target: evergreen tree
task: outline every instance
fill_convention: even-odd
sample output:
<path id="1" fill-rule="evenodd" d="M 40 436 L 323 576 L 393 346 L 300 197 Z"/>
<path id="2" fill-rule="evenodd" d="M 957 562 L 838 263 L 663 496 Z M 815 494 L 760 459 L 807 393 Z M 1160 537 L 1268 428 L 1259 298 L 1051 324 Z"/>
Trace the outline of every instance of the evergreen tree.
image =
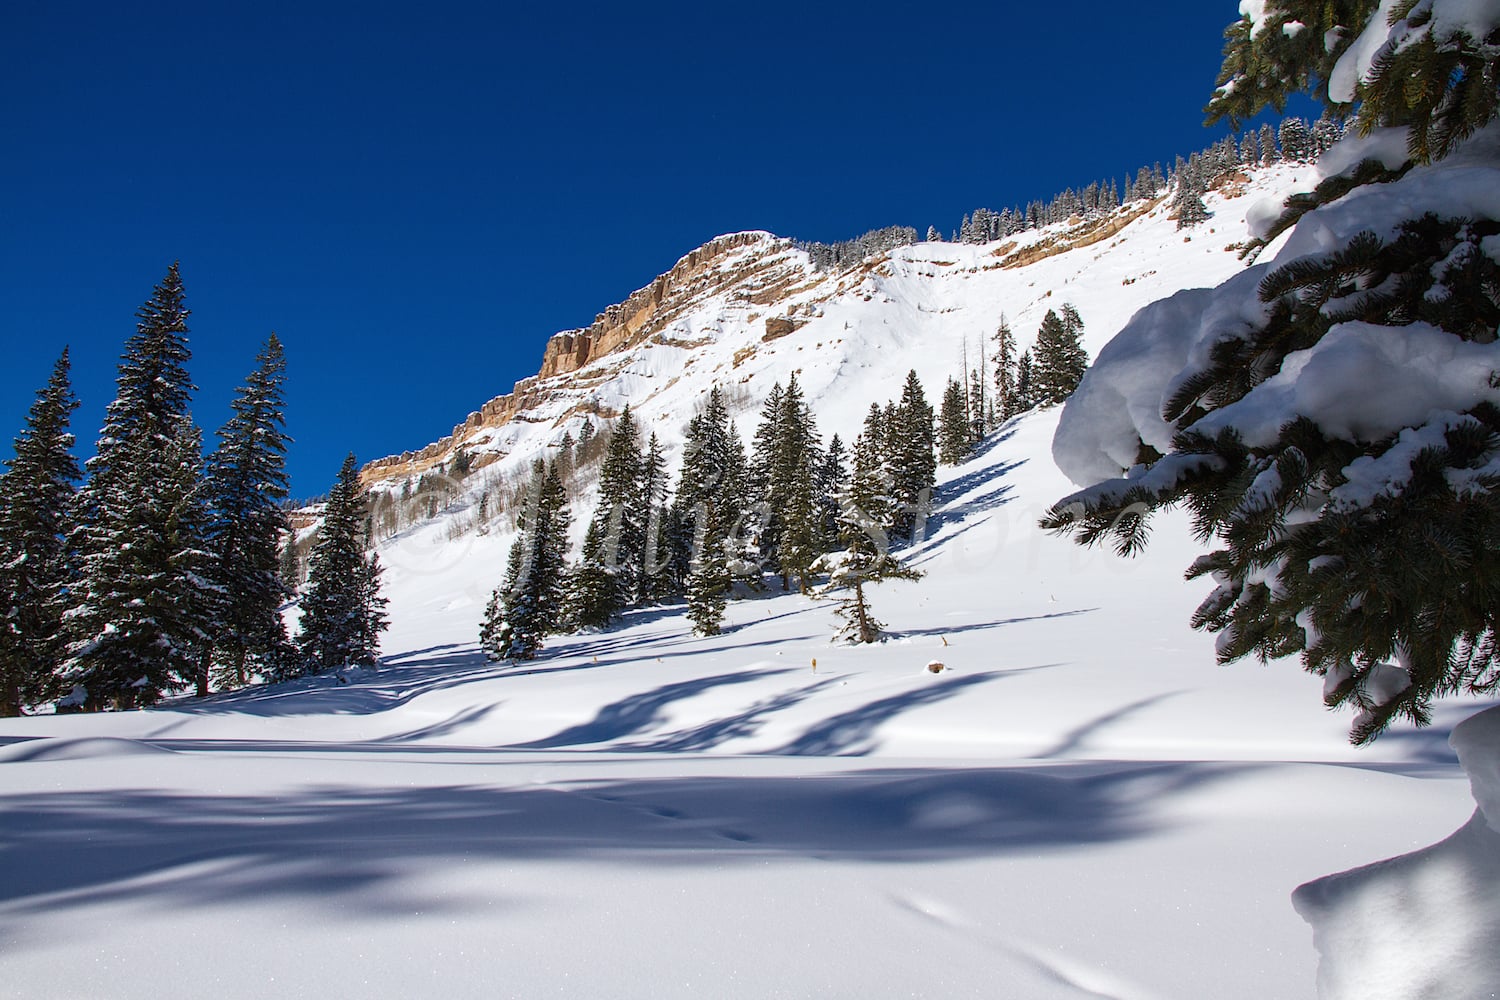
<path id="1" fill-rule="evenodd" d="M 610 522 L 596 518 L 590 522 L 585 533 L 578 564 L 567 577 L 566 608 L 565 619 L 570 629 L 604 629 L 610 624 L 623 608 L 618 581 L 618 567 L 613 561 Z"/>
<path id="2" fill-rule="evenodd" d="M 202 489 L 201 433 L 183 417 L 173 438 L 133 437 L 110 450 L 111 459 L 125 466 L 114 471 L 111 490 L 105 494 L 92 480 L 84 492 L 90 494 L 92 518 L 84 528 L 77 584 L 82 599 L 68 611 L 75 638 L 65 673 L 67 683 L 85 689 L 88 707 L 128 709 L 155 703 L 164 693 L 192 680 L 219 595 L 205 584 L 214 577 L 210 554 L 202 547 L 208 514 Z"/>
<path id="3" fill-rule="evenodd" d="M 939 459 L 943 465 L 958 465 L 967 460 L 971 450 L 967 406 L 963 389 L 957 380 L 949 378 L 940 409 L 938 437 Z"/>
<path id="4" fill-rule="evenodd" d="M 310 557 L 307 589 L 302 600 L 302 613 L 298 643 L 303 659 L 302 670 L 317 673 L 350 665 L 375 665 L 378 657 L 378 634 L 384 628 L 383 601 L 378 601 L 379 564 L 367 555 L 367 498 L 359 480 L 359 469 L 353 454 L 347 455 L 325 506 L 319 540 Z"/>
<path id="5" fill-rule="evenodd" d="M 718 386 L 712 388 L 704 406 L 689 422 L 673 515 L 674 532 L 673 549 L 677 577 L 685 586 L 702 544 L 722 545 L 729 562 L 752 564 L 756 555 L 746 550 L 759 534 L 758 530 L 748 531 L 753 540 L 742 544 L 735 539 L 749 514 L 747 464 L 743 445 L 729 417 Z"/>
<path id="6" fill-rule="evenodd" d="M 921 536 L 931 504 L 931 494 L 936 482 L 936 436 L 934 411 L 926 401 L 924 391 L 916 373 L 913 369 L 908 375 L 888 433 L 887 446 L 893 477 L 893 494 L 897 502 L 894 524 L 896 535 L 915 541 Z"/>
<path id="7" fill-rule="evenodd" d="M 175 263 L 136 313 L 137 331 L 128 341 L 119 367 L 116 398 L 108 407 L 94 458 L 87 463 L 90 478 L 78 495 L 75 528 L 70 544 L 75 553 L 78 577 L 70 587 L 68 620 L 71 639 L 65 673 L 67 682 L 83 688 L 90 708 L 129 708 L 154 702 L 167 690 L 191 679 L 214 612 L 210 556 L 203 546 L 206 515 L 201 481 L 201 437 L 186 411 L 194 387 L 188 378 L 187 311 L 178 267 Z"/>
<path id="8" fill-rule="evenodd" d="M 1288 160 L 1299 162 L 1308 162 L 1313 158 L 1314 150 L 1312 133 L 1305 120 L 1297 117 L 1290 117 L 1283 120 L 1278 129 L 1278 138 L 1283 157 Z"/>
<path id="9" fill-rule="evenodd" d="M 1377 404 L 1319 421 L 1298 411 L 1284 420 L 1265 406 L 1278 394 L 1328 393 L 1316 379 L 1320 360 L 1351 343 L 1401 344 L 1401 353 L 1368 362 L 1359 374 L 1371 384 L 1417 388 L 1406 368 L 1423 347 L 1443 357 L 1477 356 L 1494 343 L 1500 319 L 1500 267 L 1482 244 L 1500 237 L 1500 218 L 1470 197 L 1468 217 L 1449 216 L 1455 195 L 1441 179 L 1442 160 L 1495 118 L 1500 29 L 1457 12 L 1439 22 L 1432 4 L 1377 5 L 1271 0 L 1229 28 L 1220 88 L 1209 107 L 1211 117 L 1246 118 L 1309 88 L 1333 116 L 1357 110 L 1359 128 L 1404 128 L 1410 161 L 1396 169 L 1371 160 L 1293 200 L 1272 235 L 1303 223 L 1316 233 L 1316 253 L 1257 266 L 1258 283 L 1237 278 L 1215 290 L 1204 308 L 1244 318 L 1232 337 L 1199 342 L 1159 406 L 1173 433 L 1167 454 L 1142 445 L 1134 474 L 1090 488 L 1060 502 L 1044 523 L 1091 543 L 1111 537 L 1126 554 L 1145 544 L 1152 511 L 1182 505 L 1193 513 L 1198 536 L 1219 546 L 1194 564 L 1189 576 L 1212 575 L 1219 584 L 1197 610 L 1194 626 L 1218 633 L 1218 658 L 1301 656 L 1304 668 L 1323 677 L 1326 702 L 1357 707 L 1352 738 L 1371 741 L 1397 716 L 1426 723 L 1433 698 L 1450 693 L 1489 694 L 1500 688 L 1500 482 L 1493 460 L 1500 443 L 1500 413 L 1489 393 L 1461 389 L 1463 364 L 1442 368 L 1454 401 L 1439 409 Z M 1493 157 L 1479 151 L 1456 174 L 1495 189 Z M 1386 41 L 1367 68 L 1351 46 L 1355 38 Z M 1340 213 L 1356 201 L 1363 213 L 1356 228 Z M 1172 315 L 1190 328 L 1201 319 Z"/>
<path id="10" fill-rule="evenodd" d="M 705 636 L 719 635 L 732 582 L 720 513 L 710 500 L 695 519 L 696 527 L 692 548 L 693 556 L 686 584 L 687 616 L 693 624 L 695 633 Z"/>
<path id="11" fill-rule="evenodd" d="M 1258 137 L 1261 154 L 1261 164 L 1269 166 L 1280 162 L 1281 158 L 1276 142 L 1275 132 L 1270 123 L 1263 124 L 1258 133 Z"/>
<path id="12" fill-rule="evenodd" d="M 505 580 L 492 594 L 481 626 L 480 643 L 490 660 L 530 660 L 542 649 L 544 637 L 562 625 L 559 616 L 568 598 L 569 575 L 566 559 L 570 518 L 565 490 L 555 463 L 549 470 L 540 458 L 533 465 L 518 519 L 519 534 L 509 550 Z M 588 529 L 597 536 L 605 529 L 596 521 Z"/>
<path id="13" fill-rule="evenodd" d="M 673 591 L 671 543 L 668 530 L 668 472 L 662 447 L 656 433 L 651 433 L 642 461 L 641 470 L 641 502 L 644 507 L 644 541 L 641 562 L 641 579 L 638 598 L 647 601 L 659 601 L 669 596 Z"/>
<path id="14" fill-rule="evenodd" d="M 1077 387 L 1088 366 L 1088 359 L 1081 342 L 1083 324 L 1074 308 L 1069 304 L 1063 306 L 1062 317 L 1050 309 L 1045 316 L 1036 340 L 1032 382 L 1032 394 L 1036 402 L 1044 406 L 1064 402 Z"/>
<path id="15" fill-rule="evenodd" d="M 1211 217 L 1203 200 L 1208 184 L 1204 166 L 1199 162 L 1195 153 L 1195 157 L 1179 168 L 1176 175 L 1176 189 L 1170 210 L 1177 216 L 1176 228 L 1180 230 L 1201 224 Z"/>
<path id="16" fill-rule="evenodd" d="M 628 404 L 610 435 L 600 473 L 597 508 L 585 538 L 585 547 L 571 594 L 571 603 L 580 626 L 605 627 L 638 598 L 642 581 L 646 533 L 649 517 L 642 496 L 643 457 L 639 445 L 637 425 Z"/>
<path id="17" fill-rule="evenodd" d="M 780 508 L 773 481 L 777 437 L 783 413 L 784 390 L 779 381 L 774 383 L 762 407 L 761 418 L 752 440 L 749 475 L 751 500 L 764 514 L 756 535 L 753 539 L 757 547 L 758 559 L 763 568 L 774 573 L 780 573 L 779 543 L 782 529 L 783 512 Z"/>
<path id="18" fill-rule="evenodd" d="M 840 436 L 836 432 L 831 439 L 816 475 L 815 490 L 820 511 L 820 536 L 830 542 L 837 541 L 840 504 L 839 497 L 848 478 L 847 451 Z"/>
<path id="19" fill-rule="evenodd" d="M 992 429 L 991 424 L 992 409 L 986 388 L 987 383 L 985 358 L 981 341 L 979 366 L 970 371 L 965 403 L 968 417 L 967 436 L 970 449 L 976 447 Z"/>
<path id="20" fill-rule="evenodd" d="M 889 493 L 890 480 L 877 447 L 863 436 L 855 440 L 853 477 L 841 500 L 839 541 L 844 547 L 842 551 L 828 554 L 820 559 L 818 568 L 829 573 L 830 579 L 822 594 L 843 591 L 836 614 L 844 623 L 837 636 L 850 643 L 872 643 L 880 638 L 884 626 L 870 612 L 865 587 L 889 579 L 918 579 L 921 574 L 905 565 L 890 552 L 889 538 L 884 528 L 899 508 L 898 500 Z"/>
<path id="21" fill-rule="evenodd" d="M 1030 348 L 1022 352 L 1017 361 L 1015 391 L 1015 413 L 1024 413 L 1039 404 L 1035 394 L 1034 367 Z"/>
<path id="22" fill-rule="evenodd" d="M 296 532 L 288 527 L 281 540 L 279 573 L 282 586 L 289 596 L 300 588 L 302 580 L 302 566 L 297 545 Z"/>
<path id="23" fill-rule="evenodd" d="M 15 456 L 0 479 L 0 602 L 0 695 L 0 716 L 20 715 L 24 707 L 56 696 L 65 643 L 62 614 L 70 575 L 64 544 L 71 527 L 69 519 L 80 471 L 71 451 L 75 439 L 68 429 L 71 415 L 78 405 L 71 388 L 69 351 L 65 348 L 55 365 L 51 377 L 29 411 L 25 428 L 15 440 Z"/>
<path id="24" fill-rule="evenodd" d="M 1017 354 L 1017 344 L 1006 317 L 1002 314 L 996 334 L 995 369 L 995 390 L 1000 418 L 1007 420 L 1021 412 L 1016 400 Z"/>
<path id="25" fill-rule="evenodd" d="M 783 590 L 789 589 L 790 579 L 796 576 L 800 592 L 807 593 L 810 567 L 821 553 L 823 545 L 820 504 L 816 491 L 817 473 L 822 460 L 821 440 L 795 374 L 790 377 L 782 398 L 773 439 L 767 501 L 778 516 L 777 555 Z"/>
<path id="26" fill-rule="evenodd" d="M 212 635 L 204 647 L 195 681 L 199 696 L 209 693 L 209 666 L 216 652 L 227 669 L 223 679 L 238 686 L 246 683 L 251 664 L 270 674 L 276 673 L 289 645 L 279 609 L 288 592 L 279 572 L 278 543 L 287 526 L 281 503 L 289 494 L 284 458 L 288 440 L 284 430 L 284 402 L 285 358 L 279 341 L 273 333 L 257 359 L 258 365 L 232 403 L 233 416 L 219 432 L 220 444 L 208 462 L 209 521 L 205 546 L 213 553 L 214 583 L 222 601 Z"/>

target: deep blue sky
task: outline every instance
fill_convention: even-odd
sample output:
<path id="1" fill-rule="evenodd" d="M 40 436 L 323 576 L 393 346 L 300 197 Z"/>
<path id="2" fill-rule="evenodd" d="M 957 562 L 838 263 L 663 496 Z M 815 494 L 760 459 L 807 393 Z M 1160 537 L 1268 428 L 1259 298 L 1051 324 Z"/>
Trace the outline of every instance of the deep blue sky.
<path id="1" fill-rule="evenodd" d="M 180 260 L 192 316 L 196 416 L 211 440 L 266 335 L 274 329 L 287 346 L 293 494 L 324 492 L 348 450 L 365 460 L 425 444 L 536 368 L 549 334 L 584 324 L 715 234 L 746 229 L 831 241 L 891 223 L 953 230 L 966 210 L 1016 204 L 1203 147 L 1223 132 L 1203 130 L 1201 110 L 1214 85 L 1223 28 L 1238 16 L 1236 0 L 1158 3 L 659 3 L 634 5 L 375 3 L 8 3 L 0 17 L 0 443 L 3 455 L 63 344 L 73 347 L 80 452 L 90 454 L 134 312 L 173 260 Z"/>

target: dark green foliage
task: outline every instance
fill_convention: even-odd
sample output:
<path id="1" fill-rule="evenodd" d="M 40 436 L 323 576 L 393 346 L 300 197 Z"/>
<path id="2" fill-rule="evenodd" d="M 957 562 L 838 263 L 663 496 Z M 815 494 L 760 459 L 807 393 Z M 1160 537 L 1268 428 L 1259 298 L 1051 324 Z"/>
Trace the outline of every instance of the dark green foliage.
<path id="1" fill-rule="evenodd" d="M 689 422 L 672 518 L 672 539 L 674 574 L 685 588 L 693 565 L 704 545 L 724 549 L 726 557 L 738 562 L 753 562 L 753 555 L 743 550 L 740 538 L 749 509 L 747 464 L 743 445 L 729 417 L 718 386 L 712 388 L 704 406 Z"/>
<path id="2" fill-rule="evenodd" d="M 726 550 L 727 541 L 719 537 L 721 529 L 715 509 L 710 504 L 697 521 L 698 526 L 692 546 L 693 556 L 686 583 L 687 615 L 698 635 L 708 636 L 719 634 L 732 582 Z"/>
<path id="3" fill-rule="evenodd" d="M 903 564 L 890 550 L 890 539 L 884 527 L 892 521 L 899 504 L 890 491 L 891 479 L 877 444 L 862 435 L 856 442 L 851 480 L 841 496 L 838 540 L 844 550 L 823 555 L 816 568 L 829 573 L 829 581 L 822 594 L 840 593 L 837 616 L 844 623 L 837 636 L 850 643 L 868 643 L 878 641 L 884 625 L 872 615 L 864 587 L 890 579 L 918 579 L 921 574 Z"/>
<path id="4" fill-rule="evenodd" d="M 1028 348 L 1021 353 L 1016 365 L 1015 402 L 1015 413 L 1023 413 L 1033 408 L 1038 404 L 1034 394 L 1034 365 L 1031 350 Z"/>
<path id="5" fill-rule="evenodd" d="M 1244 17 L 1227 28 L 1220 88 L 1206 109 L 1210 125 L 1226 116 L 1235 122 L 1249 119 L 1268 106 L 1282 110 L 1289 95 L 1308 90 L 1337 116 L 1348 115 L 1357 105 L 1358 125 L 1364 133 L 1378 126 L 1407 126 L 1409 154 L 1420 163 L 1443 158 L 1462 140 L 1495 118 L 1500 91 L 1497 87 L 1496 60 L 1500 55 L 1500 28 L 1480 40 L 1461 29 L 1438 36 L 1429 9 L 1413 0 L 1405 0 L 1392 11 L 1393 25 L 1406 19 L 1396 44 L 1380 52 L 1354 93 L 1354 106 L 1333 104 L 1328 86 L 1333 67 L 1371 19 L 1380 17 L 1378 0 L 1272 0 L 1264 6 L 1262 31 L 1252 31 L 1251 19 Z M 1291 21 L 1303 26 L 1290 32 L 1282 30 Z"/>
<path id="6" fill-rule="evenodd" d="M 1071 304 L 1065 304 L 1060 315 L 1050 309 L 1045 316 L 1037 337 L 1029 392 L 1038 404 L 1045 406 L 1064 402 L 1077 387 L 1089 365 L 1087 355 L 1081 344 L 1083 324 L 1079 315 Z"/>
<path id="7" fill-rule="evenodd" d="M 936 482 L 936 431 L 933 408 L 928 404 L 917 373 L 913 370 L 908 373 L 901 397 L 890 416 L 885 438 L 886 453 L 892 477 L 892 494 L 897 505 L 893 520 L 894 533 L 899 537 L 917 540 L 922 536 L 931 506 L 931 494 Z"/>
<path id="8" fill-rule="evenodd" d="M 1024 409 L 1018 406 L 1017 389 L 1017 371 L 1018 361 L 1016 340 L 1006 318 L 1003 313 L 996 333 L 995 368 L 994 382 L 998 416 L 1002 420 L 1008 420 Z"/>
<path id="9" fill-rule="evenodd" d="M 288 441 L 284 428 L 285 359 L 280 343 L 273 333 L 257 359 L 258 365 L 232 403 L 233 416 L 219 432 L 220 444 L 208 462 L 209 523 L 205 542 L 213 554 L 214 584 L 221 600 L 211 638 L 203 651 L 196 682 L 199 695 L 208 694 L 210 662 L 216 655 L 223 669 L 221 683 L 244 685 L 252 668 L 273 675 L 289 651 L 280 608 L 289 591 L 280 574 L 279 542 L 287 527 L 281 503 L 289 493 L 284 459 Z"/>
<path id="10" fill-rule="evenodd" d="M 1347 470 L 1356 460 L 1393 462 L 1397 443 L 1409 448 L 1417 439 L 1352 440 L 1329 436 L 1305 418 L 1286 425 L 1270 444 L 1249 448 L 1229 429 L 1213 438 L 1184 430 L 1147 480 L 1108 485 L 1064 502 L 1044 522 L 1091 542 L 1112 538 L 1124 554 L 1142 547 L 1151 511 L 1180 503 L 1193 513 L 1196 533 L 1224 544 L 1194 566 L 1189 576 L 1212 575 L 1220 585 L 1199 609 L 1193 625 L 1219 633 L 1219 658 L 1225 662 L 1251 654 L 1268 659 L 1300 653 L 1307 669 L 1326 677 L 1329 704 L 1353 703 L 1361 710 L 1352 735 L 1357 743 L 1371 740 L 1396 716 L 1425 723 L 1434 696 L 1492 692 L 1500 685 L 1495 646 L 1500 573 L 1492 554 L 1500 549 L 1500 477 L 1492 469 L 1500 447 L 1500 410 L 1485 403 L 1428 426 L 1395 487 L 1364 504 L 1339 499 Z M 1245 336 L 1219 342 L 1206 368 L 1183 382 L 1162 411 L 1181 428 L 1234 402 L 1280 370 L 1286 355 L 1315 345 L 1335 324 L 1359 321 L 1394 328 L 1422 322 L 1469 341 L 1492 342 L 1500 319 L 1500 269 L 1480 245 L 1500 234 L 1500 221 L 1425 217 L 1404 221 L 1390 241 L 1365 232 L 1334 253 L 1294 261 L 1266 275 L 1259 286 L 1268 321 Z M 1392 659 L 1408 674 L 1410 686 L 1393 690 Z"/>
<path id="11" fill-rule="evenodd" d="M 650 437 L 642 460 L 639 502 L 644 506 L 644 539 L 641 560 L 641 570 L 638 601 L 662 601 L 675 591 L 672 571 L 672 559 L 668 497 L 668 472 L 662 446 L 654 432 Z"/>
<path id="12" fill-rule="evenodd" d="M 564 626 L 561 613 L 568 595 L 568 569 L 566 559 L 570 518 L 565 490 L 555 463 L 549 470 L 539 458 L 534 464 L 518 518 L 519 533 L 509 552 L 504 582 L 492 593 L 481 628 L 480 643 L 489 659 L 527 660 L 535 657 L 542 647 L 544 637 Z M 590 526 L 591 535 L 600 530 L 594 525 Z"/>
<path id="13" fill-rule="evenodd" d="M 299 670 L 316 673 L 352 665 L 374 665 L 378 658 L 378 636 L 385 626 L 384 599 L 379 596 L 379 567 L 374 555 L 367 556 L 367 498 L 359 480 L 359 468 L 352 453 L 345 459 L 325 507 L 319 540 L 310 557 L 307 589 L 302 599 L 302 614 L 297 642 L 303 658 Z"/>
<path id="14" fill-rule="evenodd" d="M 713 387 L 704 407 L 689 422 L 674 514 L 675 534 L 674 549 L 688 604 L 688 616 L 699 635 L 713 635 L 719 632 L 732 581 L 730 551 L 736 523 L 744 516 L 746 481 L 744 449 L 730 422 L 718 386 Z"/>
<path id="15" fill-rule="evenodd" d="M 950 378 L 945 389 L 939 417 L 938 440 L 939 459 L 942 464 L 952 466 L 966 461 L 971 452 L 971 439 L 964 388 L 957 380 Z"/>
<path id="16" fill-rule="evenodd" d="M 838 517 L 840 509 L 839 495 L 848 479 L 847 451 L 839 434 L 834 434 L 818 468 L 815 483 L 815 494 L 818 498 L 820 514 L 820 534 L 826 540 L 836 540 L 838 532 Z"/>
<path id="17" fill-rule="evenodd" d="M 58 695 L 58 674 L 65 646 L 63 620 L 69 571 L 64 544 L 70 530 L 75 486 L 81 474 L 71 450 L 75 439 L 68 429 L 71 415 L 78 405 L 71 388 L 69 354 L 65 347 L 50 378 L 29 411 L 25 427 L 15 441 L 15 453 L 0 481 L 0 608 L 0 716 L 20 715 L 24 707 Z"/>
<path id="18" fill-rule="evenodd" d="M 86 688 L 89 708 L 131 708 L 153 704 L 166 692 L 193 680 L 218 597 L 202 585 L 214 577 L 210 554 L 202 546 L 208 516 L 201 484 L 201 434 L 185 417 L 178 422 L 176 435 L 164 442 L 157 437 L 133 437 L 110 449 L 111 460 L 122 464 L 108 476 L 109 490 L 98 489 L 92 480 L 81 495 L 89 497 L 90 520 L 81 530 L 80 574 L 69 617 L 75 638 L 66 672 L 67 682 Z"/>
<path id="19" fill-rule="evenodd" d="M 598 506 L 586 535 L 582 560 L 572 582 L 570 604 L 573 621 L 582 626 L 604 627 L 638 599 L 643 581 L 646 538 L 650 515 L 643 489 L 644 458 L 640 449 L 638 428 L 628 405 L 611 433 L 601 468 L 598 489 Z"/>
<path id="20" fill-rule="evenodd" d="M 775 437 L 768 495 L 765 499 L 779 515 L 779 532 L 776 548 L 785 590 L 790 577 L 796 576 L 800 592 L 806 593 L 811 565 L 823 551 L 824 539 L 821 532 L 821 505 L 817 490 L 818 472 L 822 462 L 821 439 L 794 372 L 789 380 L 783 399 Z"/>
<path id="21" fill-rule="evenodd" d="M 64 670 L 65 682 L 85 688 L 88 708 L 128 708 L 155 702 L 165 691 L 191 680 L 210 625 L 215 593 L 203 583 L 213 579 L 211 556 L 203 547 L 207 516 L 201 482 L 201 436 L 186 412 L 193 387 L 188 378 L 187 315 L 179 272 L 175 263 L 136 314 L 137 327 L 120 362 L 116 399 L 109 405 L 88 481 L 78 495 L 76 526 L 70 544 L 75 555 L 77 578 L 69 589 L 69 658 Z"/>

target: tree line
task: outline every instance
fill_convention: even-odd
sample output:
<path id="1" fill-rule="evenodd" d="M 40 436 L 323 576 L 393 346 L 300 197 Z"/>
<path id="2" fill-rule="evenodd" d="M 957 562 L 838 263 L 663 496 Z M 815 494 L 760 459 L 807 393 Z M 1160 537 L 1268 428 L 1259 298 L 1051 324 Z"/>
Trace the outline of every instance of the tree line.
<path id="1" fill-rule="evenodd" d="M 1193 226 L 1210 218 L 1201 197 L 1222 178 L 1239 167 L 1268 165 L 1284 161 L 1310 162 L 1344 134 L 1339 118 L 1328 114 L 1314 123 L 1295 116 L 1283 119 L 1277 128 L 1267 123 L 1236 138 L 1231 135 L 1186 158 L 1178 156 L 1174 167 L 1165 173 L 1160 162 L 1126 174 L 1120 183 L 1113 179 L 1096 180 L 1080 189 L 1068 188 L 1050 198 L 998 210 L 981 207 L 964 214 L 959 227 L 950 231 L 947 242 L 981 244 L 1077 218 L 1101 218 L 1129 203 L 1148 200 L 1171 190 L 1179 229 Z M 871 256 L 918 242 L 917 229 L 907 226 L 892 226 L 872 230 L 855 239 L 835 242 L 796 241 L 795 245 L 807 252 L 816 271 L 840 271 L 854 266 Z M 943 242 L 943 235 L 936 226 L 927 228 L 926 242 Z"/>
<path id="2" fill-rule="evenodd" d="M 1003 313 L 993 339 L 993 353 L 987 353 L 981 341 L 971 367 L 966 345 L 959 377 L 949 377 L 940 406 L 937 433 L 938 454 L 942 465 L 958 465 L 970 458 L 976 446 L 1005 421 L 1036 407 L 1064 403 L 1078 386 L 1090 362 L 1082 345 L 1083 321 L 1075 306 L 1066 302 L 1059 311 L 1047 310 L 1032 347 L 1017 354 L 1016 339 Z"/>
<path id="3" fill-rule="evenodd" d="M 549 635 L 606 627 L 631 608 L 682 598 L 697 634 L 717 635 L 733 594 L 776 588 L 823 596 L 839 590 L 840 614 L 857 623 L 849 638 L 870 643 L 881 633 L 864 594 L 864 586 L 895 576 L 910 576 L 891 546 L 923 537 L 936 475 L 936 416 L 914 371 L 897 400 L 872 405 L 852 450 L 835 434 L 825 444 L 796 375 L 773 386 L 762 406 L 759 424 L 747 447 L 730 417 L 721 389 L 714 386 L 689 422 L 674 489 L 657 436 L 642 441 L 641 428 L 627 406 L 609 434 L 596 489 L 597 502 L 576 561 L 568 560 L 571 510 L 559 463 L 538 459 L 523 493 L 517 537 L 509 552 L 504 580 L 492 595 L 481 630 L 481 644 L 491 658 L 524 660 L 535 656 Z"/>
<path id="4" fill-rule="evenodd" d="M 274 333 L 267 339 L 208 457 L 188 407 L 195 388 L 189 377 L 188 311 L 178 265 L 174 263 L 136 314 L 136 331 L 126 344 L 94 456 L 80 470 L 69 425 L 78 404 L 71 387 L 69 351 L 65 348 L 31 408 L 0 483 L 0 715 L 55 701 L 59 711 L 125 709 L 153 704 L 170 691 L 191 690 L 198 695 L 245 684 L 254 676 L 278 680 L 354 662 L 373 662 L 384 620 L 377 560 L 367 554 L 368 528 L 356 465 L 350 456 L 327 503 L 322 535 L 311 555 L 302 626 L 295 641 L 288 637 L 280 609 L 291 594 L 279 572 L 289 534 L 283 504 L 287 496 L 284 349 Z"/>

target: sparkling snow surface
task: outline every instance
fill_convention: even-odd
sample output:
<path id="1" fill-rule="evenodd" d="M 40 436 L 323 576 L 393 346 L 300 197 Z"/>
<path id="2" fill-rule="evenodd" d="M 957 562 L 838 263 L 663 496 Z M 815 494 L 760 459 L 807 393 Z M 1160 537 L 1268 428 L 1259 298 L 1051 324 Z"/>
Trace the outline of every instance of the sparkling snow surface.
<path id="1" fill-rule="evenodd" d="M 383 549 L 392 621 L 383 666 L 134 713 L 1 720 L 0 991 L 30 998 L 383 997 L 765 998 L 769 997 L 1312 998 L 1318 962 L 1312 934 L 1289 900 L 1298 884 L 1432 845 L 1463 825 L 1475 809 L 1469 783 L 1446 742 L 1450 727 L 1480 706 L 1442 706 L 1431 730 L 1395 730 L 1366 751 L 1346 745 L 1347 718 L 1321 709 L 1319 682 L 1289 663 L 1215 667 L 1212 641 L 1186 625 L 1206 586 L 1181 581 L 1195 552 L 1184 523 L 1165 517 L 1146 557 L 1128 562 L 1040 533 L 1035 519 L 1071 487 L 1049 458 L 1056 410 L 1013 422 L 969 464 L 946 472 L 927 539 L 908 553 L 927 579 L 875 587 L 870 597 L 893 637 L 878 647 L 832 646 L 833 608 L 796 595 L 768 595 L 731 604 L 724 636 L 694 638 L 678 607 L 635 612 L 617 630 L 551 641 L 542 659 L 518 667 L 485 663 L 474 642 L 484 602 L 504 570 L 505 534 L 448 539 L 446 520 L 411 530 Z M 1217 219 L 1185 238 L 1159 210 L 1113 240 L 1014 270 L 985 270 L 987 248 L 920 245 L 744 364 L 757 394 L 799 366 L 824 432 L 852 433 L 870 400 L 891 397 L 914 365 L 935 401 L 968 333 L 971 351 L 1005 309 L 1025 346 L 1046 308 L 1072 300 L 1084 315 L 1092 354 L 1147 301 L 1233 274 L 1248 205 L 1291 177 L 1285 169 L 1237 200 L 1209 199 Z M 680 415 L 752 327 L 728 303 L 682 321 L 716 329 L 697 363 L 706 373 L 653 392 L 685 358 L 642 351 L 600 394 L 637 392 L 650 426 L 680 442 Z"/>

